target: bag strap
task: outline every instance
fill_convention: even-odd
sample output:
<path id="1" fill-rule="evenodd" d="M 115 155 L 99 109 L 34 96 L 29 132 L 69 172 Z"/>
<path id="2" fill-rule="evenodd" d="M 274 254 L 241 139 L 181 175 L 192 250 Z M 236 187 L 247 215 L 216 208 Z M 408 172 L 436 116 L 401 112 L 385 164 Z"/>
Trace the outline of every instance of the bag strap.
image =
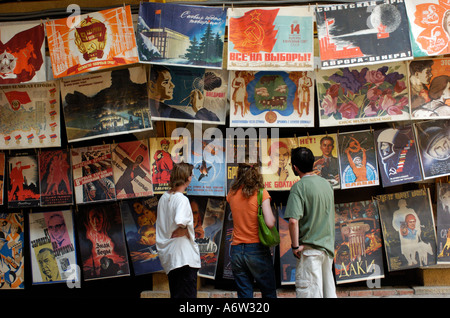
<path id="1" fill-rule="evenodd" d="M 259 212 L 262 212 L 262 200 L 263 194 L 263 190 L 262 188 L 258 190 L 257 198 L 258 202 L 258 206 Z"/>

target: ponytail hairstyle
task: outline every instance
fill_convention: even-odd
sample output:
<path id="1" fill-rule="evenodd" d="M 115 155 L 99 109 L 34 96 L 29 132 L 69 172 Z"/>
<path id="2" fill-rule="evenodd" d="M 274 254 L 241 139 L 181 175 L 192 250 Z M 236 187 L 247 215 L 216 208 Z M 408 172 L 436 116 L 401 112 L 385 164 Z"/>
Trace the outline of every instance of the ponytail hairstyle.
<path id="1" fill-rule="evenodd" d="M 264 186 L 263 178 L 260 172 L 259 163 L 239 163 L 237 175 L 230 189 L 233 194 L 238 190 L 242 188 L 242 193 L 244 197 L 248 199 L 250 197 L 257 191 Z"/>

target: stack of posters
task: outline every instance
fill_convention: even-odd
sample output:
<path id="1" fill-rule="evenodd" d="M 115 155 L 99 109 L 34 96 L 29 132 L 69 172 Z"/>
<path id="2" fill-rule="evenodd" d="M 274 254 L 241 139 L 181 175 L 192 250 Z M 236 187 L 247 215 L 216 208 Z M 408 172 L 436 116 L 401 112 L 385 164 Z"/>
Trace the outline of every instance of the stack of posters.
<path id="1" fill-rule="evenodd" d="M 38 156 L 34 152 L 18 153 L 7 157 L 8 183 L 7 194 L 8 192 L 8 208 L 27 208 L 38 207 L 40 204 L 40 194 L 39 171 Z"/>
<path id="2" fill-rule="evenodd" d="M 450 183 L 438 183 L 437 186 L 437 206 L 436 204 L 437 212 L 437 253 L 437 263 L 444 264 L 450 264 L 450 197 Z"/>
<path id="3" fill-rule="evenodd" d="M 24 284 L 25 274 L 23 253 L 24 245 L 24 216 L 22 212 L 2 212 L 0 215 L 0 220 L 1 224 L 0 229 L 0 263 L 2 275 L 1 274 L 0 289 L 24 289 Z"/>

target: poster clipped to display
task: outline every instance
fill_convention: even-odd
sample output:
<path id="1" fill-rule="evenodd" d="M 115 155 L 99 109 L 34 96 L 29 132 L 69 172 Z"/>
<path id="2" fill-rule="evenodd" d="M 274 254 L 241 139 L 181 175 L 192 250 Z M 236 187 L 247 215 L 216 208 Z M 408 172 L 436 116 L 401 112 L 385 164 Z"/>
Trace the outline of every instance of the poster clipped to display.
<path id="1" fill-rule="evenodd" d="M 316 74 L 317 91 L 319 106 L 319 122 L 321 127 L 345 125 L 365 124 L 410 120 L 408 81 L 408 76 L 406 63 L 401 63 L 390 63 L 383 65 L 372 65 L 357 67 L 323 70 L 319 70 Z"/>
<path id="2" fill-rule="evenodd" d="M 160 194 L 170 189 L 169 187 L 170 175 L 175 163 L 182 162 L 178 161 L 182 154 L 174 149 L 177 143 L 176 141 L 169 138 L 161 137 L 149 137 L 151 171 L 153 187 L 153 192 L 156 194 Z M 175 149 L 183 150 L 183 146 Z"/>
<path id="3" fill-rule="evenodd" d="M 301 71 L 312 71 L 314 67 L 314 55 L 313 44 L 314 36 L 313 23 L 314 9 L 310 6 L 290 6 L 286 7 L 242 8 L 228 8 L 228 54 L 227 69 L 232 70 L 270 70 Z"/>
<path id="4" fill-rule="evenodd" d="M 165 3 L 145 3 L 140 3 L 136 39 L 140 62 L 145 63 L 199 67 L 222 68 L 226 17 L 226 12 L 223 8 L 215 7 L 184 5 Z"/>
<path id="5" fill-rule="evenodd" d="M 320 69 L 339 67 L 383 63 L 411 59 L 413 58 L 409 33 L 409 24 L 404 1 L 364 1 L 342 4 L 320 5 L 316 6 L 316 20 L 318 32 L 320 59 Z"/>
<path id="6" fill-rule="evenodd" d="M 2 269 L 2 280 L 0 284 L 0 290 L 19 289 L 24 289 L 25 285 L 25 273 L 23 253 L 24 247 L 24 217 L 23 212 L 8 212 L 0 212 L 0 220 L 1 224 L 0 231 L 0 254 Z"/>
<path id="7" fill-rule="evenodd" d="M 450 199 L 450 183 L 440 183 L 436 184 L 437 194 L 437 201 L 436 208 L 437 222 L 436 226 L 437 232 L 437 264 L 450 264 Z"/>
<path id="8" fill-rule="evenodd" d="M 67 76 L 135 63 L 139 62 L 130 6 L 125 6 L 90 13 L 79 16 L 47 21 L 46 28 L 49 49 L 54 79 Z"/>
<path id="9" fill-rule="evenodd" d="M 25 208 L 38 207 L 40 204 L 40 193 L 39 172 L 38 155 L 34 152 L 26 152 L 22 153 L 18 153 L 7 157 L 8 185 L 7 191 L 8 197 L 8 208 Z"/>
<path id="10" fill-rule="evenodd" d="M 267 71 L 256 72 L 252 71 L 230 71 L 230 127 L 290 127 L 294 126 L 303 127 L 314 127 L 314 72 L 309 72 L 303 71 L 299 72 Z"/>
<path id="11" fill-rule="evenodd" d="M 50 212 L 36 213 L 29 213 L 29 223 L 31 258 L 31 263 L 33 284 L 55 283 L 62 282 L 70 282 L 74 283 L 78 282 L 78 274 L 73 219 L 71 210 Z"/>

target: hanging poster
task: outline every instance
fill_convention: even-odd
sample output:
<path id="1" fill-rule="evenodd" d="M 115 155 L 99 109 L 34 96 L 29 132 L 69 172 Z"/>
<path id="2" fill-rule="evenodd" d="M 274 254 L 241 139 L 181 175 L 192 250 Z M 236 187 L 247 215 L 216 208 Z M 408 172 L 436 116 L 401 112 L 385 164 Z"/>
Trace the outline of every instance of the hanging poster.
<path id="1" fill-rule="evenodd" d="M 389 271 L 395 271 L 432 265 L 436 264 L 436 235 L 432 208 L 428 189 L 422 189 L 397 193 L 378 195 L 376 199 L 380 216 L 388 268 Z"/>
<path id="2" fill-rule="evenodd" d="M 5 175 L 5 154 L 2 152 L 0 152 L 0 205 L 3 205 L 4 201 L 4 193 Z"/>
<path id="3" fill-rule="evenodd" d="M 410 31 L 414 58 L 415 57 L 431 56 L 449 54 L 450 52 L 450 48 L 448 44 L 450 39 L 450 31 L 448 23 L 448 19 L 450 14 L 450 5 L 448 1 L 440 0 L 409 0 L 405 2 L 410 25 Z"/>
<path id="4" fill-rule="evenodd" d="M 228 193 L 237 175 L 238 168 L 240 163 L 260 163 L 261 159 L 260 149 L 259 147 L 260 143 L 255 133 L 255 136 L 249 137 L 248 139 L 231 136 L 227 137 L 226 142 L 226 153 L 227 175 L 227 193 Z M 263 141 L 267 144 L 267 138 Z"/>
<path id="5" fill-rule="evenodd" d="M 190 122 L 201 121 L 204 123 L 225 124 L 227 105 L 228 79 L 227 71 L 223 70 L 218 70 L 198 68 L 190 68 L 174 66 L 150 65 L 149 85 L 150 109 L 152 120 L 173 121 Z"/>
<path id="6" fill-rule="evenodd" d="M 112 145 L 112 162 L 116 193 L 117 199 L 122 199 L 153 195 L 153 190 L 150 165 L 148 140 L 139 140 L 137 141 L 130 141 Z"/>
<path id="7" fill-rule="evenodd" d="M 417 182 L 422 180 L 422 178 L 414 132 L 412 125 L 408 125 L 400 128 L 391 128 L 379 129 L 374 131 L 374 136 L 380 173 L 383 187 L 387 187 L 407 183 Z"/>
<path id="8" fill-rule="evenodd" d="M 340 166 L 341 189 L 346 189 L 379 185 L 379 177 L 376 153 L 372 131 L 369 130 L 365 131 L 342 133 L 338 135 Z"/>
<path id="9" fill-rule="evenodd" d="M 234 279 L 234 278 L 231 266 L 231 247 L 233 230 L 234 226 L 233 221 L 231 210 L 229 204 L 227 203 L 225 208 L 224 231 L 225 236 L 224 240 L 224 244 L 223 269 L 223 273 L 222 275 L 224 279 Z"/>
<path id="10" fill-rule="evenodd" d="M 158 198 L 155 196 L 148 198 L 133 198 L 129 200 L 124 200 L 120 202 L 120 208 L 124 225 L 126 239 L 133 268 L 135 275 L 139 275 L 162 271 L 163 269 L 161 265 L 156 247 L 156 229 L 155 225 L 157 213 Z"/>
<path id="11" fill-rule="evenodd" d="M 338 284 L 349 283 L 359 281 L 372 280 L 384 278 L 382 238 L 379 216 L 377 210 L 376 205 L 372 200 L 355 202 L 336 204 L 335 225 L 335 247 L 334 268 L 336 283 Z"/>
<path id="12" fill-rule="evenodd" d="M 17 149 L 32 148 L 57 147 L 61 146 L 60 131 L 60 112 L 59 85 L 57 81 L 45 82 L 46 83 L 3 86 L 0 93 L 0 149 Z"/>
<path id="13" fill-rule="evenodd" d="M 199 67 L 222 68 L 226 17 L 226 12 L 224 8 L 163 3 L 140 3 L 136 39 L 140 62 L 145 63 Z"/>
<path id="14" fill-rule="evenodd" d="M 24 289 L 24 280 L 25 274 L 23 253 L 24 241 L 24 219 L 23 212 L 2 212 L 0 215 L 0 262 L 1 272 L 0 289 L 4 290 L 9 289 Z"/>
<path id="15" fill-rule="evenodd" d="M 313 42 L 314 38 L 313 21 L 314 9 L 310 6 L 289 6 L 287 7 L 241 8 L 228 8 L 228 54 L 227 69 L 232 70 L 271 70 L 312 71 L 314 67 L 314 58 Z"/>
<path id="16" fill-rule="evenodd" d="M 226 194 L 226 173 L 225 150 L 224 139 L 220 138 L 213 139 L 215 140 L 197 139 L 192 139 L 190 162 L 194 166 L 193 177 L 186 191 L 187 195 L 216 196 L 220 196 L 224 197 Z"/>
<path id="17" fill-rule="evenodd" d="M 176 141 L 163 137 L 149 138 L 150 154 L 150 158 L 152 175 L 153 191 L 156 194 L 161 194 L 170 189 L 169 187 L 170 175 L 173 168 L 174 163 L 179 162 L 177 157 L 184 154 L 177 153 L 174 148 Z M 180 150 L 184 149 L 181 146 Z"/>
<path id="18" fill-rule="evenodd" d="M 450 264 L 450 199 L 450 183 L 440 183 L 436 185 L 437 193 L 437 202 L 436 206 L 437 222 L 436 227 L 437 225 L 437 264 Z"/>
<path id="19" fill-rule="evenodd" d="M 286 206 L 279 205 L 278 210 L 278 229 L 280 236 L 280 242 L 279 246 L 280 254 L 280 275 L 281 285 L 295 285 L 295 277 L 297 261 L 297 258 L 293 255 L 291 247 L 291 240 L 289 232 L 289 221 L 286 219 L 284 217 Z"/>
<path id="20" fill-rule="evenodd" d="M 76 215 L 78 236 L 83 276 L 85 281 L 123 276 L 129 276 L 130 272 L 127 256 L 127 249 L 125 240 L 122 220 L 119 205 L 118 203 L 110 203 L 108 204 L 102 204 L 86 205 L 80 206 Z"/>
<path id="21" fill-rule="evenodd" d="M 12 22 L 0 24 L 0 85 L 36 82 L 42 82 L 46 81 L 45 39 L 45 28 L 42 22 L 38 21 L 32 22 Z"/>
<path id="22" fill-rule="evenodd" d="M 32 280 L 33 284 L 55 283 L 71 281 L 76 282 L 79 280 L 75 274 L 77 264 L 75 244 L 74 228 L 72 214 L 70 210 L 63 211 L 36 213 L 29 213 L 29 229 L 31 256 Z"/>
<path id="23" fill-rule="evenodd" d="M 61 81 L 61 95 L 68 142 L 73 142 L 121 134 L 133 133 L 152 129 L 148 104 L 148 95 L 145 68 L 140 66 L 68 78 Z"/>
<path id="24" fill-rule="evenodd" d="M 46 28 L 49 50 L 54 78 L 58 78 L 88 72 L 135 63 L 139 62 L 130 6 L 123 6 L 90 13 L 79 16 L 47 21 Z"/>
<path id="25" fill-rule="evenodd" d="M 230 127 L 292 127 L 293 125 L 301 127 L 314 127 L 314 72 L 299 72 L 265 71 L 258 72 L 250 71 L 230 71 Z"/>
<path id="26" fill-rule="evenodd" d="M 266 190 L 290 190 L 293 184 L 301 179 L 294 174 L 291 163 L 291 150 L 299 146 L 297 138 L 280 138 L 270 139 L 270 138 L 260 142 L 261 160 L 262 166 L 261 170 L 262 172 Z"/>
<path id="27" fill-rule="evenodd" d="M 316 20 L 318 32 L 320 59 L 320 69 L 339 67 L 383 63 L 411 59 L 413 58 L 409 33 L 409 25 L 404 1 L 362 1 L 357 3 L 322 5 L 317 5 L 316 10 Z"/>
<path id="28" fill-rule="evenodd" d="M 8 181 L 8 186 L 7 190 L 8 196 L 8 208 L 25 208 L 38 207 L 40 204 L 40 195 L 39 172 L 38 157 L 34 152 L 33 154 L 27 153 L 18 153 L 7 157 Z"/>
<path id="29" fill-rule="evenodd" d="M 419 156 L 421 164 L 423 176 L 424 179 L 429 179 L 448 175 L 450 172 L 450 122 L 449 120 L 435 120 L 433 121 L 415 122 L 415 131 L 418 142 Z"/>
<path id="30" fill-rule="evenodd" d="M 443 119 L 450 118 L 450 106 L 448 105 L 450 97 L 450 58 L 442 58 L 440 59 L 426 59 L 416 60 L 409 62 L 409 78 L 411 114 L 412 119 Z"/>
<path id="31" fill-rule="evenodd" d="M 82 147 L 71 149 L 71 157 L 73 178 L 75 194 L 75 199 L 77 204 L 116 200 L 115 186 L 113 176 L 113 171 L 111 159 L 111 149 L 109 144 L 94 146 Z"/>
<path id="32" fill-rule="evenodd" d="M 321 127 L 332 126 L 362 124 L 408 120 L 410 119 L 407 74 L 407 68 L 405 63 L 390 63 L 382 66 L 378 65 L 326 70 L 319 70 L 316 75 L 317 90 L 319 105 L 319 122 Z"/>
<path id="33" fill-rule="evenodd" d="M 313 167 L 313 172 L 318 175 L 326 179 L 332 185 L 333 189 L 340 189 L 339 162 L 338 154 L 339 152 L 337 134 L 327 134 L 325 135 L 320 135 L 300 137 L 298 139 L 298 147 L 305 147 L 311 150 L 314 155 L 315 159 Z"/>

